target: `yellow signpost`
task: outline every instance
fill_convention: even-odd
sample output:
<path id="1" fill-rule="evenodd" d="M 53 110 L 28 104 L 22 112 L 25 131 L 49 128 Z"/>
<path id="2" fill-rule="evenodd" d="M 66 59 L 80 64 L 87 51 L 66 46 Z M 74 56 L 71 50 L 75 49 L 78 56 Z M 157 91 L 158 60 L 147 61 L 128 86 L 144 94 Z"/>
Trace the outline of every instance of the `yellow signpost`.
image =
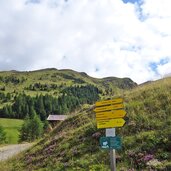
<path id="1" fill-rule="evenodd" d="M 121 98 L 117 98 L 115 99 L 109 100 L 99 101 L 95 103 L 96 107 L 101 106 L 111 105 L 112 104 L 123 103 L 123 99 Z"/>
<path id="2" fill-rule="evenodd" d="M 120 109 L 124 108 L 124 106 L 121 102 L 120 104 L 115 104 L 107 106 L 99 107 L 96 108 L 95 107 L 94 112 L 98 113 L 97 112 L 109 111 L 113 110 Z"/>
<path id="3" fill-rule="evenodd" d="M 104 112 L 100 112 L 96 113 L 96 119 L 97 121 L 102 120 L 108 120 L 118 118 L 122 118 L 126 115 L 126 111 L 122 109 L 123 110 L 115 110 Z"/>
<path id="4" fill-rule="evenodd" d="M 96 102 L 95 104 L 96 108 L 94 110 L 95 114 L 96 112 L 97 127 L 98 129 L 103 128 L 109 128 L 111 129 L 106 129 L 106 137 L 105 137 L 103 142 L 102 143 L 106 148 L 108 144 L 108 143 L 106 140 L 109 135 L 109 131 L 110 133 L 110 137 L 112 134 L 112 138 L 116 137 L 115 132 L 115 127 L 120 127 L 124 126 L 125 122 L 126 121 L 122 118 L 126 115 L 126 111 L 124 110 L 123 99 L 121 98 L 115 98 L 115 99 L 100 101 Z M 111 171 L 116 171 L 116 164 L 115 151 L 114 149 L 110 149 L 111 168 Z M 114 143 L 113 141 L 112 143 Z"/>
<path id="5" fill-rule="evenodd" d="M 97 126 L 98 130 L 100 128 L 108 128 L 121 127 L 125 124 L 125 120 L 122 118 L 117 118 L 119 119 L 115 119 L 105 120 L 99 121 L 97 122 Z"/>

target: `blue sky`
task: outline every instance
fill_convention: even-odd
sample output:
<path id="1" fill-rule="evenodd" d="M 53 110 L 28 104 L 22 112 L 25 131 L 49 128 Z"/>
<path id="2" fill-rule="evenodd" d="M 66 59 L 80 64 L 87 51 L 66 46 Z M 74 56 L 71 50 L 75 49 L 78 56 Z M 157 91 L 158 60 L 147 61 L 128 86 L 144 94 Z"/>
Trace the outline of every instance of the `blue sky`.
<path id="1" fill-rule="evenodd" d="M 158 70 L 157 70 L 159 66 L 163 66 L 169 63 L 169 61 L 170 63 L 169 58 L 164 58 L 162 59 L 158 62 L 151 62 L 149 65 L 149 66 L 155 73 L 157 76 L 159 74 Z"/>
<path id="2" fill-rule="evenodd" d="M 25 1 L 26 4 L 31 3 L 36 3 L 34 4 L 38 3 L 37 4 L 41 2 L 41 0 L 29 0 Z"/>
<path id="3" fill-rule="evenodd" d="M 170 46 L 171 38 L 171 12 L 170 8 L 171 4 L 171 0 L 104 0 L 67 0 L 69 1 L 61 0 L 6 0 L 0 2 L 0 70 L 32 70 L 51 67 L 59 69 L 67 68 L 86 73 L 97 78 L 112 76 L 119 77 L 129 77 L 138 83 L 158 79 L 170 73 L 171 73 L 171 50 Z"/>
<path id="4" fill-rule="evenodd" d="M 142 0 L 123 0 L 124 3 L 138 3 Z"/>

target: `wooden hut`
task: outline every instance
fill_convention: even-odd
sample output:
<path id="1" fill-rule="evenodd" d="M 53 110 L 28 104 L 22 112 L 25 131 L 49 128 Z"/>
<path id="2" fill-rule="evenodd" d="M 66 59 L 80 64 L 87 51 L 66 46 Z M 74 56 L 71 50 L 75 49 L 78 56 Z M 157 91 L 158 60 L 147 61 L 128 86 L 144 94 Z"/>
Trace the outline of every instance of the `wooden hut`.
<path id="1" fill-rule="evenodd" d="M 52 126 L 53 127 L 57 125 L 57 123 L 58 123 L 65 120 L 68 116 L 66 115 L 49 115 L 47 119 L 49 121 Z"/>

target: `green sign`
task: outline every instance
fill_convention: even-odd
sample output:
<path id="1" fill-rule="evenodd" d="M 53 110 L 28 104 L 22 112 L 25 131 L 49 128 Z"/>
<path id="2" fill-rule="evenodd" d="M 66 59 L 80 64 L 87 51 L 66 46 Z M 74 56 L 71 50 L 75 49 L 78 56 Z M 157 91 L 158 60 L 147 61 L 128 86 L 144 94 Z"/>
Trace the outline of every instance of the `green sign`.
<path id="1" fill-rule="evenodd" d="M 121 149 L 121 137 L 117 136 L 113 137 L 109 137 L 110 148 L 115 149 Z"/>
<path id="2" fill-rule="evenodd" d="M 116 137 L 101 137 L 100 140 L 100 145 L 102 149 L 114 149 L 118 150 L 121 149 L 121 138 L 118 136 L 114 136 Z"/>

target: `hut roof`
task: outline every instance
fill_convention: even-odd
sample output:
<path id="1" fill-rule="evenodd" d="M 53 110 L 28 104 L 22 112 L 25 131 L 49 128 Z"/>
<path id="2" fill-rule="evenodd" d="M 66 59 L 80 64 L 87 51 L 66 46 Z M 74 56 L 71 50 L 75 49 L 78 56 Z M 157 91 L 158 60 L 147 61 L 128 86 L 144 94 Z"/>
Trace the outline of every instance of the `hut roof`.
<path id="1" fill-rule="evenodd" d="M 49 115 L 47 119 L 47 120 L 52 121 L 62 121 L 66 119 L 67 117 L 67 115 Z"/>

